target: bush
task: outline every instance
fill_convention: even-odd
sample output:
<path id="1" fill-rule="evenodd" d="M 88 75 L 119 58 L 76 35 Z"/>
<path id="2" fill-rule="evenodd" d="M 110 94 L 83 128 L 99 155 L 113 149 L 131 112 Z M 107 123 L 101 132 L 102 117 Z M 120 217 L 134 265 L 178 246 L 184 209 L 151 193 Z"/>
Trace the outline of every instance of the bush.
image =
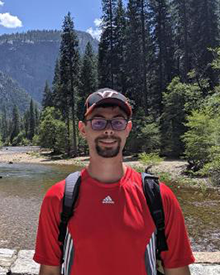
<path id="1" fill-rule="evenodd" d="M 157 165 L 164 160 L 164 159 L 160 157 L 157 153 L 152 153 L 146 154 L 145 152 L 138 154 L 139 160 L 142 164 L 148 166 L 152 166 L 150 167 Z"/>

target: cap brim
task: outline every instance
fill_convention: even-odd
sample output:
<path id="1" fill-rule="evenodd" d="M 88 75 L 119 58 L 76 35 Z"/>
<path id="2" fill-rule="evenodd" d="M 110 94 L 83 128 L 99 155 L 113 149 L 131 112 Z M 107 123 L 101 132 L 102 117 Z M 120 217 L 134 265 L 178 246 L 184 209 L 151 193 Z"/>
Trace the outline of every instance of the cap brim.
<path id="1" fill-rule="evenodd" d="M 98 103 L 94 103 L 93 105 L 88 108 L 85 114 L 85 116 L 86 116 L 91 113 L 94 109 L 94 108 L 99 107 L 105 104 L 110 103 L 108 104 L 113 104 L 120 107 L 128 116 L 130 118 L 132 114 L 132 112 L 131 108 L 128 104 L 127 102 L 123 102 L 122 100 L 114 98 L 105 98 L 101 100 Z"/>

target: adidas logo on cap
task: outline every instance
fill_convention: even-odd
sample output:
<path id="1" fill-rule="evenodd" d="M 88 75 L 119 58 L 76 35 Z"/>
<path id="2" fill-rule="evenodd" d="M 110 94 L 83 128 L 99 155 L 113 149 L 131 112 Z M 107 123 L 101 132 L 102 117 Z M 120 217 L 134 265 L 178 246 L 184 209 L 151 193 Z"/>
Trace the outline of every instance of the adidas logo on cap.
<path id="1" fill-rule="evenodd" d="M 105 204 L 114 204 L 114 202 L 110 196 L 108 196 L 102 200 L 102 203 Z"/>

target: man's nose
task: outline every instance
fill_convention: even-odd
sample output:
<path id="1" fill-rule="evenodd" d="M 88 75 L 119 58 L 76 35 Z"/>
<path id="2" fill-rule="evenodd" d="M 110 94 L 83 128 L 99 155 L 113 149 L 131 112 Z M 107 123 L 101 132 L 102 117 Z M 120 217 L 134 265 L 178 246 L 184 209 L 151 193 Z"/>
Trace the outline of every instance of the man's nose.
<path id="1" fill-rule="evenodd" d="M 110 135 L 114 134 L 114 130 L 113 129 L 110 121 L 108 121 L 105 129 L 104 130 L 104 134 L 106 135 Z"/>

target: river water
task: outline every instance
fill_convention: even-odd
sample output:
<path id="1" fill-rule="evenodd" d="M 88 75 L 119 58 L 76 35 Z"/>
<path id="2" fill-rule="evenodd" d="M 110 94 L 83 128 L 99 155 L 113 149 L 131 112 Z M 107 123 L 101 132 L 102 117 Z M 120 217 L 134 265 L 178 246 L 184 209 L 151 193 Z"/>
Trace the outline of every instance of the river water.
<path id="1" fill-rule="evenodd" d="M 34 249 L 35 239 L 40 208 L 41 203 L 44 195 L 50 186 L 64 178 L 70 173 L 81 168 L 68 165 L 49 165 L 27 164 L 8 164 L 0 163 L 0 248 Z M 188 229 L 191 242 L 194 251 L 219 251 L 220 247 L 220 191 L 216 189 L 209 189 L 205 190 L 183 187 L 178 187 L 178 184 L 172 184 L 171 188 L 177 196 L 183 211 Z"/>

